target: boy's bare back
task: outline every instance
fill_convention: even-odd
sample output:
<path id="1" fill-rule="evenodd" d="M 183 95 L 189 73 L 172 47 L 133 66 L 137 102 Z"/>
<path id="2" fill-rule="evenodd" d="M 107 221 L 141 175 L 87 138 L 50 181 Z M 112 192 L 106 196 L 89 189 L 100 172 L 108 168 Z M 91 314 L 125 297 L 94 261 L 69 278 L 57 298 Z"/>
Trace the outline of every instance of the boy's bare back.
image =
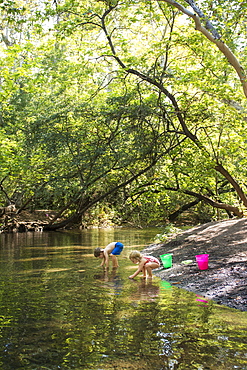
<path id="1" fill-rule="evenodd" d="M 101 266 L 102 266 L 105 264 L 108 269 L 109 266 L 109 255 L 111 258 L 113 267 L 118 267 L 117 255 L 120 255 L 122 251 L 124 246 L 122 243 L 118 242 L 112 242 L 108 244 L 104 249 L 96 248 L 94 252 L 95 257 L 98 257 L 103 259 Z"/>

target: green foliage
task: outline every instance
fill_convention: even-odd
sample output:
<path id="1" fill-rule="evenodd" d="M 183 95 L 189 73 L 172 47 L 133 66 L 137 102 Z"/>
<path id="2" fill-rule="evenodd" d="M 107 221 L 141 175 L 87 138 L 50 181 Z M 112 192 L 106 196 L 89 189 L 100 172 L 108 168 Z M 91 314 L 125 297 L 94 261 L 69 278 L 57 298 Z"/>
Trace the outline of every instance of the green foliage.
<path id="1" fill-rule="evenodd" d="M 243 98 L 240 83 L 233 70 L 217 49 L 169 6 L 160 2 L 134 1 L 115 2 L 101 1 L 73 1 L 69 0 L 55 6 L 49 3 L 43 10 L 31 2 L 28 8 L 15 8 L 15 2 L 3 2 L 6 14 L 2 16 L 12 35 L 10 44 L 2 44 L 0 102 L 1 106 L 0 155 L 1 162 L 0 177 L 9 196 L 21 206 L 30 199 L 29 207 L 42 208 L 66 209 L 68 216 L 84 205 L 85 212 L 91 208 L 97 219 L 97 209 L 107 209 L 106 213 L 112 219 L 130 221 L 136 224 L 159 224 L 164 222 L 170 214 L 192 199 L 183 192 L 189 190 L 232 205 L 239 205 L 239 200 L 223 176 L 215 172 L 215 164 L 221 162 L 246 191 L 246 102 Z M 235 0 L 233 4 L 227 1 L 223 6 L 221 2 L 201 2 L 201 9 L 210 19 L 238 57 L 242 49 L 242 41 L 247 39 L 244 32 L 239 38 L 235 33 L 243 30 L 241 20 L 246 11 L 244 4 Z M 189 140 L 179 120 L 177 111 L 169 94 L 173 96 L 189 132 L 197 138 L 197 142 Z M 7 201 L 4 193 L 0 193 L 1 205 Z M 19 31 L 18 16 L 24 25 Z"/>
<path id="2" fill-rule="evenodd" d="M 167 224 L 169 225 L 166 225 L 162 233 L 161 234 L 157 234 L 154 239 L 154 242 L 157 243 L 165 242 L 168 238 L 173 236 L 181 232 L 182 230 L 172 224 Z"/>

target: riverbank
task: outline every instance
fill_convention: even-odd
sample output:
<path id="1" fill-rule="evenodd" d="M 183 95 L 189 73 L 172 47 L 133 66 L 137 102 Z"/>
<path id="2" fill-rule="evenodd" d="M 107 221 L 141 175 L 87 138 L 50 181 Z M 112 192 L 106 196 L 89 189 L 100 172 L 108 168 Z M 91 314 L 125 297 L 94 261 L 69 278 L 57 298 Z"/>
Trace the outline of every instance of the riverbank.
<path id="1" fill-rule="evenodd" d="M 52 220 L 56 217 L 57 212 L 50 210 L 36 210 L 32 212 L 27 211 L 23 210 L 19 215 L 16 211 L 11 212 L 11 211 L 5 212 L 0 219 L 0 233 L 37 232 L 41 232 L 44 228 L 48 226 Z M 57 218 L 56 221 L 59 222 L 63 220 L 63 218 Z"/>
<path id="2" fill-rule="evenodd" d="M 216 222 L 212 222 L 195 227 L 179 234 L 176 237 L 165 243 L 153 244 L 146 248 L 143 253 L 152 255 L 157 257 L 168 252 L 173 254 L 173 264 L 171 268 L 165 269 L 163 267 L 154 271 L 155 275 L 159 276 L 160 278 L 189 291 L 199 294 L 220 304 L 243 311 L 247 311 L 247 218 Z M 195 255 L 205 253 L 209 254 L 209 266 L 207 270 L 199 270 L 195 259 Z M 188 264 L 184 264 L 183 261 L 193 260 Z"/>

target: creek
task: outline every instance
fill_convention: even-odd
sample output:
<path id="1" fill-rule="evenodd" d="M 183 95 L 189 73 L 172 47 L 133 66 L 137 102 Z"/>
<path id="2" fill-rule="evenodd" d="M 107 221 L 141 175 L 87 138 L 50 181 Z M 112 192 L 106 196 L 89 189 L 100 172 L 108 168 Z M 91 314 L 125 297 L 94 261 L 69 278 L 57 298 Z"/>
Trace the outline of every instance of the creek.
<path id="1" fill-rule="evenodd" d="M 160 233 L 161 229 L 150 229 L 140 230 L 124 229 L 96 229 L 68 232 L 46 232 L 7 234 L 0 235 L 0 370 L 7 370 L 82 370 L 126 370 L 185 370 L 210 370 L 247 369 L 247 313 L 225 307 L 174 286 L 154 276 L 152 280 L 143 281 L 140 277 L 131 280 L 127 277 L 134 272 L 136 268 L 127 257 L 132 249 L 141 250 L 153 241 L 156 234 Z M 93 248 L 105 246 L 112 241 L 121 241 L 125 247 L 119 259 L 119 268 L 115 271 L 110 268 L 107 274 L 99 265 L 101 261 L 93 256 Z"/>

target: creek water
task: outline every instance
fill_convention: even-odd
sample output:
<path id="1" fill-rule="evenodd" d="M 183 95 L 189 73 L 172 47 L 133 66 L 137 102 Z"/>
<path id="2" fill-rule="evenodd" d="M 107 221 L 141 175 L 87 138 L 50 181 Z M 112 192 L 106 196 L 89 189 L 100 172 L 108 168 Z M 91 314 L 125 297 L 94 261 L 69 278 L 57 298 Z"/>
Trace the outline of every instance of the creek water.
<path id="1" fill-rule="evenodd" d="M 123 369 L 134 370 L 182 370 L 187 369 L 208 370 L 247 369 L 247 313 L 221 306 L 171 285 L 155 276 L 152 280 L 143 281 L 140 277 L 132 280 L 127 278 L 136 268 L 128 258 L 129 252 L 134 249 L 141 250 L 153 241 L 154 236 L 161 231 L 157 229 L 138 230 L 134 229 L 94 229 L 72 232 L 31 233 L 0 235 L 0 370 L 46 370 L 50 369 L 103 370 Z M 107 274 L 99 266 L 101 261 L 93 256 L 94 247 L 103 247 L 112 241 L 122 241 L 126 247 L 119 258 L 119 267 L 116 272 L 110 268 Z"/>

